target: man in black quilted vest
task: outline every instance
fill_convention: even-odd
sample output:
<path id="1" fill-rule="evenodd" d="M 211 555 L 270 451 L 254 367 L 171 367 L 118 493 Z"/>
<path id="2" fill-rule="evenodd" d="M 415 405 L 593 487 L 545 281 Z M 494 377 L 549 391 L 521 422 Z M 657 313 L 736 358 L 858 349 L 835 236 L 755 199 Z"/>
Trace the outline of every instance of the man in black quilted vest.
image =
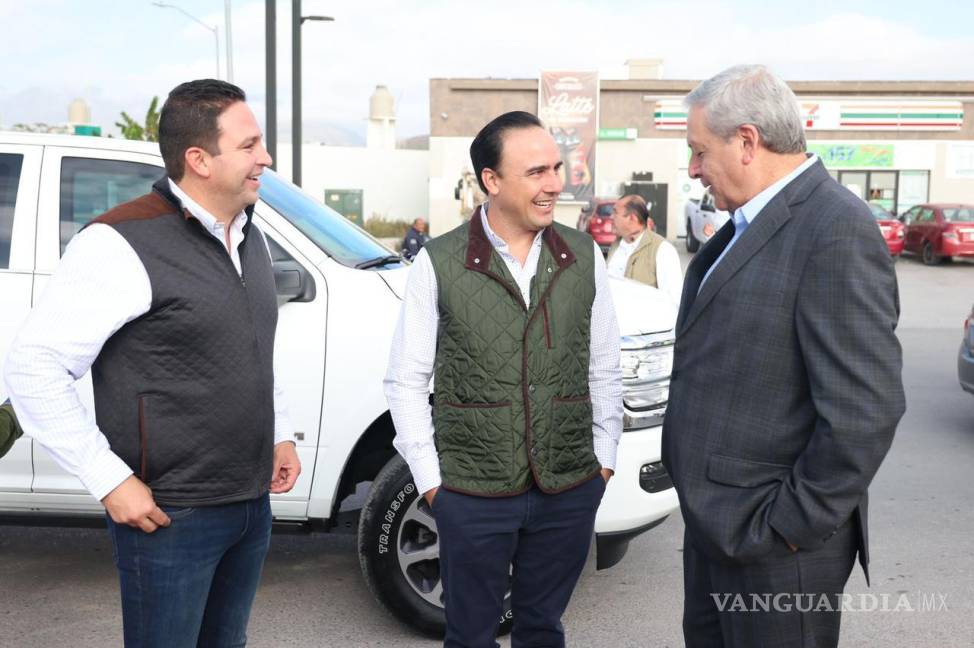
<path id="1" fill-rule="evenodd" d="M 446 615 L 446 647 L 493 647 L 508 590 L 513 614 L 512 646 L 565 646 L 561 618 L 585 562 L 593 530 L 596 511 L 613 470 L 622 423 L 622 408 L 619 334 L 601 253 L 589 235 L 553 222 L 555 204 L 564 184 L 559 148 L 534 114 L 514 112 L 502 115 L 483 127 L 471 146 L 471 161 L 489 202 L 474 211 L 469 222 L 429 242 L 416 257 L 405 296 L 386 381 L 386 390 L 397 431 L 395 442 L 436 520 Z M 429 382 L 435 372 L 435 401 L 429 405 Z"/>
<path id="2" fill-rule="evenodd" d="M 125 645 L 143 647 L 244 646 L 247 622 L 270 539 L 271 515 L 268 493 L 288 492 L 299 475 L 300 465 L 272 367 L 277 313 L 275 283 L 266 241 L 251 219 L 262 172 L 272 161 L 262 143 L 262 133 L 240 89 L 223 81 L 203 80 L 181 84 L 171 92 L 160 114 L 159 139 L 167 175 L 155 184 L 151 193 L 105 212 L 71 241 L 57 270 L 10 351 L 4 375 L 23 428 L 104 505 L 120 578 Z M 89 418 L 72 384 L 91 368 L 96 418 Z"/>

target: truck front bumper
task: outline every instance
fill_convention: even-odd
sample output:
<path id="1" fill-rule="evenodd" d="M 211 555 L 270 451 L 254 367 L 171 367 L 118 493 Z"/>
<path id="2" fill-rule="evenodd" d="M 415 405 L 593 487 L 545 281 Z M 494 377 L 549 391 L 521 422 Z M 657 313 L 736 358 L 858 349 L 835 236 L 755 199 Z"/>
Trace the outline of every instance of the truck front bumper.
<path id="1" fill-rule="evenodd" d="M 647 428 L 623 433 L 619 444 L 614 477 L 609 482 L 595 521 L 597 569 L 605 569 L 618 563 L 626 553 L 629 541 L 636 536 L 658 525 L 679 506 L 677 495 L 667 474 L 661 463 L 661 444 L 662 426 Z"/>

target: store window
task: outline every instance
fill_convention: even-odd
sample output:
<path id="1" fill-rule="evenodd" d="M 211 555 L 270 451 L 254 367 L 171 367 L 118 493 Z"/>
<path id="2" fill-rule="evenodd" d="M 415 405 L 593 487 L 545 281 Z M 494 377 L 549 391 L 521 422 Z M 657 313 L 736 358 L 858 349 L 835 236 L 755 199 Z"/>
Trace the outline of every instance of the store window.
<path id="1" fill-rule="evenodd" d="M 927 203 L 929 199 L 929 171 L 901 171 L 899 180 L 898 205 L 898 213 L 902 213 L 909 209 L 915 205 Z"/>
<path id="2" fill-rule="evenodd" d="M 833 170 L 829 172 L 844 186 L 865 201 L 880 206 L 893 214 L 901 214 L 913 206 L 927 202 L 928 198 L 929 178 L 929 171 Z"/>

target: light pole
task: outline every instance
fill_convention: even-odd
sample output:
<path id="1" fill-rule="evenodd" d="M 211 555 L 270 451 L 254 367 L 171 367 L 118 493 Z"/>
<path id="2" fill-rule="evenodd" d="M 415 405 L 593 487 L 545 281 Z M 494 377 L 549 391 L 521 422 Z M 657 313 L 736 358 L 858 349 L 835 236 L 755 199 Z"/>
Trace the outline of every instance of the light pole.
<path id="1" fill-rule="evenodd" d="M 277 100 L 276 57 L 276 0 L 265 0 L 265 32 L 266 50 L 265 55 L 266 71 L 265 75 L 266 93 L 266 127 L 265 131 L 267 152 L 274 161 L 271 167 L 276 169 L 277 151 L 277 117 L 276 104 Z"/>
<path id="2" fill-rule="evenodd" d="M 292 0 L 292 181 L 296 186 L 301 186 L 302 117 L 301 102 L 301 25 L 305 20 L 320 21 L 334 21 L 334 17 L 317 15 L 307 16 L 301 16 L 301 0 Z"/>
<path id="3" fill-rule="evenodd" d="M 220 64 L 218 32 L 218 27 L 208 25 L 176 5 L 160 2 L 152 2 L 151 4 L 157 7 L 164 8 L 168 8 L 176 10 L 213 33 L 215 41 L 216 63 L 216 78 L 220 79 Z"/>

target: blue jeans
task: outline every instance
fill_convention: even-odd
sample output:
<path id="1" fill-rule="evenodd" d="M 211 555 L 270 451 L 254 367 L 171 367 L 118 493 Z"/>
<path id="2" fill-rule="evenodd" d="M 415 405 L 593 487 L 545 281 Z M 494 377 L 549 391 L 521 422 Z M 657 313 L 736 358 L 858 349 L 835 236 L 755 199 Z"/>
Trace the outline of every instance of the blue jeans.
<path id="1" fill-rule="evenodd" d="M 116 524 L 109 517 L 108 525 L 120 578 L 125 648 L 224 648 L 245 646 L 247 624 L 271 535 L 271 512 L 268 494 L 253 500 L 231 504 L 192 508 L 163 506 L 173 523 L 150 534 L 136 528 Z"/>

